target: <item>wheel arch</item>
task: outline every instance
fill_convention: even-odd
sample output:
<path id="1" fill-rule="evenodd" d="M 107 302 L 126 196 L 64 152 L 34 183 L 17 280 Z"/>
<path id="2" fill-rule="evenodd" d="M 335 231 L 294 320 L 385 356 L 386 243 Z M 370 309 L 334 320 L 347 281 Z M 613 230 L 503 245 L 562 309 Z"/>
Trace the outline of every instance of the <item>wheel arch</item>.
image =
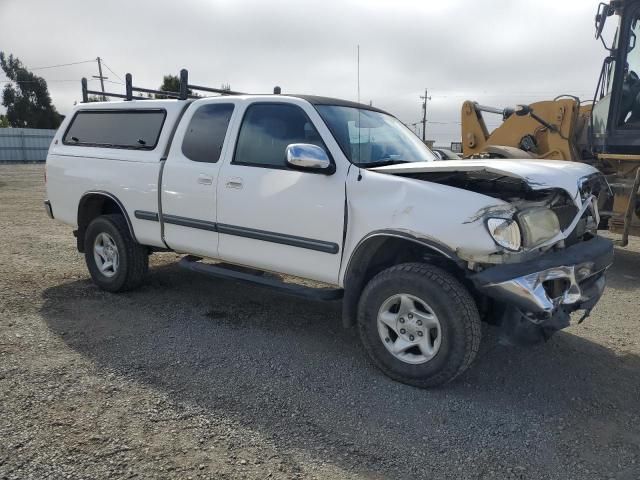
<path id="1" fill-rule="evenodd" d="M 84 240 L 86 229 L 93 219 L 105 214 L 121 214 L 124 218 L 132 238 L 137 244 L 137 241 L 131 220 L 122 202 L 114 195 L 105 191 L 87 191 L 81 198 L 78 205 L 77 220 L 78 228 L 76 232 L 77 244 L 77 248 L 79 252 L 84 253 Z"/>
<path id="2" fill-rule="evenodd" d="M 353 250 L 346 267 L 343 279 L 344 293 L 342 312 L 343 325 L 348 328 L 356 323 L 358 302 L 361 292 L 368 281 L 381 271 L 396 264 L 415 261 L 425 262 L 435 264 L 453 273 L 457 276 L 461 276 L 464 268 L 464 262 L 449 248 L 435 241 L 413 235 L 408 232 L 384 230 L 371 233 L 364 237 Z"/>

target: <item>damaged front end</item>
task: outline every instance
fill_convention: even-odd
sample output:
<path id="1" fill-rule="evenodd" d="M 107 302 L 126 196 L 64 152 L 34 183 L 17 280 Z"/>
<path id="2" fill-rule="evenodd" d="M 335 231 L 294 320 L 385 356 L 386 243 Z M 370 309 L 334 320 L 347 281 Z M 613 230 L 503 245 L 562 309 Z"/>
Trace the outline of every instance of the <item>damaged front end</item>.
<path id="1" fill-rule="evenodd" d="M 538 198 L 520 198 L 511 200 L 512 214 L 498 217 L 491 211 L 482 212 L 474 221 L 486 221 L 489 232 L 498 244 L 502 245 L 501 238 L 491 229 L 502 222 L 516 229 L 522 244 L 518 243 L 515 248 L 504 248 L 484 259 L 489 263 L 475 264 L 478 272 L 469 276 L 478 292 L 495 301 L 503 339 L 508 343 L 531 344 L 546 340 L 555 332 L 570 325 L 570 313 L 580 310 L 585 311 L 579 323 L 587 317 L 602 295 L 605 287 L 605 272 L 613 260 L 613 245 L 611 241 L 597 236 L 597 228 L 600 221 L 598 205 L 599 192 L 593 189 L 594 182 L 580 181 L 579 186 L 579 199 L 571 199 L 566 192 L 556 189 L 544 189 L 533 192 Z M 582 185 L 590 185 L 589 190 Z"/>
<path id="2" fill-rule="evenodd" d="M 535 193 L 546 197 L 534 200 L 518 199 L 509 204 L 515 209 L 510 219 L 521 231 L 522 244 L 515 252 L 504 249 L 488 259 L 503 265 L 485 265 L 470 277 L 479 293 L 493 299 L 500 316 L 499 322 L 504 342 L 516 344 L 533 344 L 546 340 L 557 331 L 570 326 L 570 313 L 580 310 L 585 311 L 579 323 L 587 317 L 602 295 L 605 287 L 605 272 L 613 260 L 613 245 L 611 241 L 597 236 L 597 228 L 600 221 L 598 206 L 599 191 L 582 187 L 587 184 L 593 187 L 594 182 L 580 182 L 577 203 L 561 190 L 540 190 Z M 491 230 L 493 212 L 485 212 L 485 220 L 492 236 L 497 237 Z M 532 235 L 530 231 L 543 230 L 544 235 Z"/>
<path id="3" fill-rule="evenodd" d="M 510 343 L 529 344 L 548 339 L 555 332 L 568 326 L 571 312 L 584 310 L 583 320 L 599 300 L 605 288 L 605 272 L 613 260 L 613 243 L 596 235 L 600 220 L 599 209 L 610 194 L 609 186 L 601 173 L 589 166 L 575 162 L 538 162 L 507 160 L 470 161 L 434 162 L 436 165 L 404 165 L 393 168 L 384 168 L 385 172 L 427 182 L 445 185 L 496 199 L 495 204 L 485 203 L 464 222 L 470 225 L 481 225 L 494 242 L 493 249 L 486 249 L 486 243 L 465 242 L 454 250 L 458 258 L 466 263 L 468 280 L 474 285 L 481 306 L 488 318 L 501 326 L 504 337 Z"/>
<path id="4" fill-rule="evenodd" d="M 533 344 L 547 339 L 555 332 L 569 325 L 569 314 L 578 310 L 584 310 L 583 320 L 600 299 L 605 287 L 605 272 L 613 260 L 613 242 L 601 237 L 595 237 L 566 248 L 547 253 L 535 259 L 520 263 L 507 264 L 490 267 L 471 275 L 470 279 L 479 293 L 493 299 L 497 308 L 495 313 L 502 314 L 499 321 L 505 340 L 517 344 Z"/>
<path id="5" fill-rule="evenodd" d="M 458 254 L 474 272 L 468 276 L 480 295 L 493 300 L 493 318 L 497 316 L 504 341 L 515 344 L 531 344 L 546 340 L 555 332 L 569 326 L 571 313 L 580 310 L 585 311 L 580 321 L 585 319 L 599 300 L 605 288 L 605 272 L 613 260 L 613 245 L 611 241 L 597 236 L 597 228 L 600 221 L 598 205 L 604 200 L 608 191 L 605 179 L 599 174 L 581 178 L 577 183 L 575 199 L 567 190 L 547 185 L 538 185 L 525 179 L 502 176 L 488 171 L 429 173 L 430 180 L 498 198 L 504 202 L 492 207 L 483 207 L 468 222 L 483 222 L 497 246 L 496 251 L 488 253 L 457 250 Z"/>

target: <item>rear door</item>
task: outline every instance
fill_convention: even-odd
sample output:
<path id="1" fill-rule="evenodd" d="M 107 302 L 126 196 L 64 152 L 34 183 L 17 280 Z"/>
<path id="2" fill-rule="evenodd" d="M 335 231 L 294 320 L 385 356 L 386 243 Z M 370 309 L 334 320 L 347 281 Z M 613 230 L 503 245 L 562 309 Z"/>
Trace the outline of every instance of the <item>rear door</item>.
<path id="1" fill-rule="evenodd" d="M 216 225 L 216 185 L 221 164 L 220 159 L 224 156 L 228 127 L 235 109 L 234 101 L 225 100 L 198 101 L 187 110 L 176 132 L 175 138 L 165 165 L 162 180 L 162 211 L 165 241 L 174 250 L 216 258 L 218 250 L 218 235 Z"/>

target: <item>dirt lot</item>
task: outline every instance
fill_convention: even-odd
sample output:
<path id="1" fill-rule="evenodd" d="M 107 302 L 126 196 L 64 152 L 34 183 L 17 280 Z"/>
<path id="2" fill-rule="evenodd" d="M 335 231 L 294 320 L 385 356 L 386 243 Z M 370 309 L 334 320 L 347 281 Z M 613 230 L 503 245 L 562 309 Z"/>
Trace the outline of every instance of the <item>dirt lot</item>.
<path id="1" fill-rule="evenodd" d="M 82 256 L 76 252 L 70 228 L 47 219 L 43 209 L 43 166 L 0 166 L 0 479 L 120 478 L 475 478 L 640 479 L 640 243 L 617 251 L 605 296 L 588 321 L 559 334 L 543 346 L 522 350 L 499 346 L 493 329 L 485 329 L 482 351 L 472 370 L 454 384 L 427 392 L 391 382 L 368 363 L 354 333 L 341 328 L 338 304 L 315 303 L 221 280 L 210 280 L 176 267 L 176 254 L 154 254 L 149 279 L 140 290 L 122 295 L 104 294 L 89 281 Z"/>

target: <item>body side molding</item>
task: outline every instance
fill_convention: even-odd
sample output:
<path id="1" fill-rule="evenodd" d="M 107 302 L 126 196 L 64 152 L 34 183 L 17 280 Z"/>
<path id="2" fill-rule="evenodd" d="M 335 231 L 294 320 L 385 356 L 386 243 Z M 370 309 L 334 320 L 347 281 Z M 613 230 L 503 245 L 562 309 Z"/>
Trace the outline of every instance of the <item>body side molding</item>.
<path id="1" fill-rule="evenodd" d="M 336 254 L 340 251 L 340 247 L 336 243 L 285 234 L 232 225 L 215 223 L 201 220 L 167 214 L 163 214 L 162 218 L 165 223 L 177 225 L 220 233 L 223 234 L 259 240 L 274 243 L 292 246 L 332 254 Z M 159 221 L 159 215 L 155 212 L 136 210 L 135 217 L 139 219 L 153 221 Z"/>

